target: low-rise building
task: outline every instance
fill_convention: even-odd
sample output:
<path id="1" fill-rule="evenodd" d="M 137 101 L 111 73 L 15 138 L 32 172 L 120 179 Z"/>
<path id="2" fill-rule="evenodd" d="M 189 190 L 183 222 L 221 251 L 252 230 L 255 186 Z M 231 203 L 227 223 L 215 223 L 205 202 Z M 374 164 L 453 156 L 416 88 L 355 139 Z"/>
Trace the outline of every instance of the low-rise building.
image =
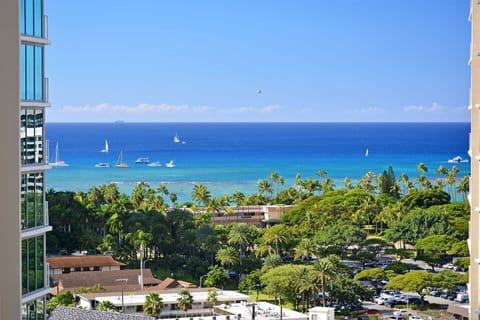
<path id="1" fill-rule="evenodd" d="M 162 289 L 159 285 L 140 291 L 131 291 L 126 288 L 122 291 L 97 293 L 80 293 L 76 294 L 79 299 L 79 303 L 81 308 L 89 310 L 95 309 L 98 304 L 104 301 L 108 301 L 113 304 L 116 308 L 121 309 L 127 314 L 143 313 L 143 307 L 146 296 L 150 293 L 154 292 L 158 293 L 162 300 L 163 304 L 163 308 L 160 317 L 163 318 L 174 318 L 202 316 L 211 316 L 213 313 L 213 305 L 208 300 L 209 290 L 213 290 L 217 292 L 216 300 L 218 304 L 229 305 L 248 301 L 249 296 L 238 292 L 213 288 L 192 288 L 188 289 L 193 299 L 193 303 L 191 308 L 185 312 L 178 306 L 179 293 L 183 288 Z"/>
<path id="2" fill-rule="evenodd" d="M 49 274 L 51 275 L 64 274 L 74 272 L 97 271 L 110 271 L 121 270 L 125 265 L 124 263 L 117 261 L 110 255 L 73 255 L 69 256 L 55 256 L 47 257 L 46 260 L 49 266 Z"/>
<path id="3" fill-rule="evenodd" d="M 293 207 L 289 205 L 250 205 L 246 206 L 230 206 L 220 207 L 217 213 L 211 215 L 210 219 L 211 223 L 218 225 L 227 225 L 234 222 L 241 223 L 245 223 L 249 225 L 254 225 L 260 228 L 264 228 L 279 223 L 282 215 Z M 197 208 L 194 213 L 197 215 L 207 212 L 207 208 Z"/>

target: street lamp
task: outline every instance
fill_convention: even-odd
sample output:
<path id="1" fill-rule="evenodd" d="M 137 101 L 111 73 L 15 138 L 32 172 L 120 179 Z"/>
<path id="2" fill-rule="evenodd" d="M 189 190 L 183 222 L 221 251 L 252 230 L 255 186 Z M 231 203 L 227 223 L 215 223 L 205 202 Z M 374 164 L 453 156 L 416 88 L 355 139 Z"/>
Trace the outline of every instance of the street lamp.
<path id="1" fill-rule="evenodd" d="M 141 255 L 140 268 L 141 266 L 140 274 L 141 272 L 139 281 L 141 289 L 143 290 L 144 286 L 144 271 L 146 262 L 154 260 L 150 259 L 143 260 L 143 255 Z"/>
<path id="2" fill-rule="evenodd" d="M 124 305 L 124 288 L 126 284 L 128 281 L 128 279 L 126 278 L 122 278 L 120 279 L 116 279 L 116 281 L 121 281 L 122 283 L 122 288 L 121 292 L 122 298 L 121 297 L 122 306 L 122 310 L 123 314 L 125 312 Z"/>
<path id="3" fill-rule="evenodd" d="M 207 274 L 200 276 L 200 278 L 199 287 L 202 288 L 202 282 L 203 278 L 207 276 Z"/>

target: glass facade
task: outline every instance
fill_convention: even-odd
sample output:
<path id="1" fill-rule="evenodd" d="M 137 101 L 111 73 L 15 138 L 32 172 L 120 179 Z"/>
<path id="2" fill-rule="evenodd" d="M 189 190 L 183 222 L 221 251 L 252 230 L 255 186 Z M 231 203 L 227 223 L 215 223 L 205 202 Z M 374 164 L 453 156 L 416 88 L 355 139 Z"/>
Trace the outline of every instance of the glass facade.
<path id="1" fill-rule="evenodd" d="M 44 308 L 45 304 L 43 299 L 38 299 L 40 300 L 35 300 L 28 303 L 22 305 L 22 320 L 41 320 L 45 319 Z"/>
<path id="2" fill-rule="evenodd" d="M 43 37 L 43 0 L 20 0 L 20 31 L 22 35 L 37 37 Z"/>
<path id="3" fill-rule="evenodd" d="M 44 215 L 44 203 L 45 199 L 44 186 L 44 175 L 43 172 L 22 174 L 21 181 L 21 222 L 22 230 L 41 226 L 45 226 Z"/>
<path id="4" fill-rule="evenodd" d="M 22 109 L 20 116 L 20 141 L 21 145 L 20 152 L 21 152 L 20 159 L 22 165 L 26 165 L 41 164 L 47 161 L 44 156 L 44 109 L 40 108 L 36 109 L 33 108 L 29 109 Z"/>
<path id="5" fill-rule="evenodd" d="M 49 43 L 46 39 L 46 22 L 44 14 L 43 0 L 18 0 L 20 12 L 20 32 L 21 36 L 20 53 L 20 94 L 21 104 L 19 121 L 20 137 L 20 161 L 22 168 L 20 176 L 20 212 L 22 237 L 21 242 L 21 290 L 23 302 L 21 309 L 21 319 L 41 320 L 46 319 L 45 296 L 39 297 L 48 291 L 48 270 L 45 272 L 45 258 L 46 232 L 41 227 L 46 227 L 47 219 L 45 188 L 45 174 L 43 168 L 35 166 L 47 163 L 47 152 L 45 148 L 45 135 L 44 131 L 45 107 L 44 103 L 48 102 L 46 83 L 44 75 L 44 46 Z"/>
<path id="6" fill-rule="evenodd" d="M 44 84 L 43 61 L 43 52 L 44 50 L 43 46 L 28 44 L 21 44 L 20 52 L 21 86 L 21 100 L 40 101 L 44 101 Z"/>
<path id="7" fill-rule="evenodd" d="M 45 235 L 41 235 L 35 238 L 23 239 L 22 242 L 22 294 L 26 294 L 40 290 L 45 288 L 45 273 L 44 266 L 45 256 L 44 252 L 45 240 Z"/>

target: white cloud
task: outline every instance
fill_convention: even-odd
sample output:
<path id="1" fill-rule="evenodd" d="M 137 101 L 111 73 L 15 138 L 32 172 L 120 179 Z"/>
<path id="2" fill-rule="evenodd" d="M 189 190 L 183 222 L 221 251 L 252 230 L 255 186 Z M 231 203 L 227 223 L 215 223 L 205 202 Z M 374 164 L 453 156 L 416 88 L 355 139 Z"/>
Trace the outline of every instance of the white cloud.
<path id="1" fill-rule="evenodd" d="M 407 112 L 439 112 L 443 110 L 443 107 L 439 104 L 435 102 L 433 102 L 431 106 L 415 105 L 411 105 L 404 107 L 404 111 Z"/>

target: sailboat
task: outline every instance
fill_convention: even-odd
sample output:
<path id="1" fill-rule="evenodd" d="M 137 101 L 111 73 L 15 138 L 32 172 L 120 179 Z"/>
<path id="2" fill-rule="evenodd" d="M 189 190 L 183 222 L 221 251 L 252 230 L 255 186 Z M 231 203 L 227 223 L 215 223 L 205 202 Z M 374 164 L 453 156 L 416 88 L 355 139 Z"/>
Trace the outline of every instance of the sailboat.
<path id="1" fill-rule="evenodd" d="M 365 157 L 368 157 L 369 153 L 369 151 L 367 147 L 365 154 Z"/>
<path id="2" fill-rule="evenodd" d="M 175 135 L 173 140 L 175 144 L 176 143 L 180 143 L 180 136 L 179 138 L 178 133 L 175 134 L 177 135 Z"/>
<path id="3" fill-rule="evenodd" d="M 109 141 L 105 140 L 105 148 L 101 150 L 101 152 L 106 153 L 110 152 L 109 151 L 109 147 L 108 142 Z"/>
<path id="4" fill-rule="evenodd" d="M 123 162 L 123 151 L 121 150 L 117 161 L 116 168 L 129 168 L 128 164 Z"/>
<path id="5" fill-rule="evenodd" d="M 48 163 L 52 166 L 57 167 L 65 167 L 70 166 L 67 163 L 62 160 L 60 160 L 59 155 L 59 145 L 57 141 L 55 151 L 55 161 L 51 163 Z"/>

